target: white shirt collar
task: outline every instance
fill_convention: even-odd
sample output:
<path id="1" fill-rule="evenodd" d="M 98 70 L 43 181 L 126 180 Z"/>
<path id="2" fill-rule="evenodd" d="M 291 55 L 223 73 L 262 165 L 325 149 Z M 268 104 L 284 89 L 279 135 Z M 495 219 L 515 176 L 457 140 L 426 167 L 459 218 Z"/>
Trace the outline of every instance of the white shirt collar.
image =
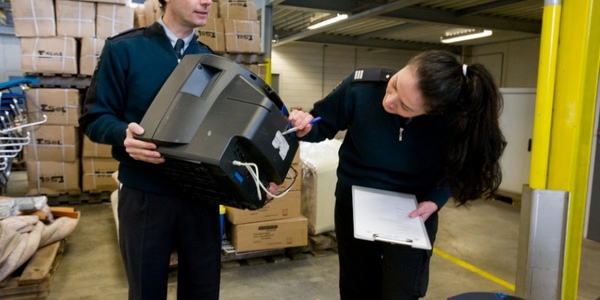
<path id="1" fill-rule="evenodd" d="M 165 31 L 165 32 L 171 43 L 172 47 L 174 47 L 176 42 L 179 38 L 166 26 L 167 25 L 163 22 L 162 17 L 157 20 L 158 23 L 162 25 Z M 184 46 L 183 51 L 185 51 L 185 50 L 191 41 L 194 35 L 193 31 L 190 35 L 183 39 L 184 41 Z"/>

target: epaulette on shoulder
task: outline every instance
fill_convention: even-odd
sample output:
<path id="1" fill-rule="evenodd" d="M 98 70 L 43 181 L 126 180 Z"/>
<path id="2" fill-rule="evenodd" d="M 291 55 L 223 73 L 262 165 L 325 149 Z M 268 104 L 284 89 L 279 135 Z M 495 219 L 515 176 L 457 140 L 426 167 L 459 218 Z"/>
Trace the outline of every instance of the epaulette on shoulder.
<path id="1" fill-rule="evenodd" d="M 140 28 L 135 28 L 129 29 L 125 31 L 119 33 L 107 38 L 108 39 L 113 41 L 117 41 L 120 39 L 131 37 L 142 34 L 146 28 L 147 27 L 144 27 Z"/>
<path id="2" fill-rule="evenodd" d="M 363 69 L 359 69 L 355 70 L 352 80 L 353 83 L 364 82 L 388 82 L 395 72 L 394 70 L 382 68 L 367 68 Z"/>

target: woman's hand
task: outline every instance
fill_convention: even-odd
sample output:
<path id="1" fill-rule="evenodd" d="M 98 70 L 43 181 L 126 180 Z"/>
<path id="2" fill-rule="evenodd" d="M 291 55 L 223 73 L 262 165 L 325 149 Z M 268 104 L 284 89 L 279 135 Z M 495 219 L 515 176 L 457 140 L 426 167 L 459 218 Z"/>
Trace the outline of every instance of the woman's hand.
<path id="1" fill-rule="evenodd" d="M 142 161 L 154 164 L 159 164 L 164 163 L 165 159 L 157 150 L 156 152 L 157 146 L 153 143 L 147 142 L 133 138 L 133 134 L 140 135 L 144 133 L 144 130 L 139 124 L 131 122 L 128 126 L 126 133 L 126 137 L 124 141 L 124 146 L 126 147 L 126 151 L 130 156 L 136 160 Z"/>
<path id="2" fill-rule="evenodd" d="M 298 131 L 296 132 L 296 136 L 300 138 L 304 136 L 309 133 L 312 127 L 309 123 L 315 118 L 311 114 L 300 110 L 292 110 L 288 118 L 288 120 L 292 127 L 298 127 Z"/>
<path id="3" fill-rule="evenodd" d="M 416 210 L 412 211 L 409 215 L 410 218 L 414 218 L 418 216 L 422 217 L 423 221 L 426 221 L 428 218 L 430 216 L 438 210 L 438 205 L 431 201 L 424 201 L 419 203 L 418 202 L 418 206 Z"/>

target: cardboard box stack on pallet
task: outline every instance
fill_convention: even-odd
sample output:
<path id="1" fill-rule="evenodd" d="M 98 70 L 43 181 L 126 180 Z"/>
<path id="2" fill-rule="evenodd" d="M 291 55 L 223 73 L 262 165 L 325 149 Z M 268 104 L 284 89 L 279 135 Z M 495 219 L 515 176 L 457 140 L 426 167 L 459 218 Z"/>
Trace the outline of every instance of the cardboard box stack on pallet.
<path id="1" fill-rule="evenodd" d="M 50 195 L 77 193 L 107 189 L 114 190 L 116 186 L 98 185 L 97 177 L 104 177 L 108 167 L 88 157 L 81 158 L 81 143 L 82 137 L 78 127 L 78 119 L 82 110 L 81 105 L 88 86 L 76 79 L 90 79 L 106 38 L 133 27 L 133 8 L 129 6 L 130 0 L 85 0 L 79 1 L 57 0 L 37 0 L 25 1 L 11 0 L 11 7 L 16 37 L 20 37 L 22 72 L 32 76 L 37 76 L 38 81 L 33 88 L 26 91 L 27 107 L 29 117 L 34 120 L 41 120 L 44 113 L 47 117 L 47 122 L 31 129 L 31 143 L 23 150 L 29 182 L 28 195 Z M 110 169 L 115 169 L 112 161 Z M 82 174 L 82 160 L 84 165 Z"/>
<path id="2" fill-rule="evenodd" d="M 290 191 L 283 197 L 274 199 L 262 208 L 257 210 L 244 210 L 228 207 L 226 209 L 226 215 L 227 221 L 226 228 L 227 236 L 231 242 L 236 252 L 243 252 L 306 246 L 308 241 L 307 220 L 301 213 L 301 166 L 298 152 L 291 166 L 297 173 L 292 170 L 289 172 L 298 175 Z M 287 180 L 281 185 L 281 189 L 288 187 L 292 180 Z"/>

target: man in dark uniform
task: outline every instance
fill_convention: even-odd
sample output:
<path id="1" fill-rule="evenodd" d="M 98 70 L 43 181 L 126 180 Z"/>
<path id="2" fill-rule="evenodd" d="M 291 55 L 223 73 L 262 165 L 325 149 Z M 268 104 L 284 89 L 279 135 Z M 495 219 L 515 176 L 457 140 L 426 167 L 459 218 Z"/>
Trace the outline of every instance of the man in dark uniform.
<path id="1" fill-rule="evenodd" d="M 160 0 L 164 14 L 161 19 L 148 27 L 132 30 L 107 39 L 84 104 L 84 113 L 80 120 L 82 130 L 94 142 L 112 145 L 112 156 L 119 161 L 119 179 L 122 184 L 119 193 L 118 217 L 119 221 L 119 242 L 129 284 L 129 299 L 166 299 L 170 256 L 175 248 L 178 254 L 177 299 L 218 299 L 220 279 L 220 225 L 218 205 L 205 203 L 202 199 L 188 199 L 174 182 L 162 172 L 159 165 L 164 159 L 156 149 L 156 145 L 133 138 L 133 134 L 142 134 L 145 130 L 138 125 L 156 95 L 184 54 L 213 53 L 208 47 L 198 42 L 193 29 L 205 25 L 212 0 Z"/>

